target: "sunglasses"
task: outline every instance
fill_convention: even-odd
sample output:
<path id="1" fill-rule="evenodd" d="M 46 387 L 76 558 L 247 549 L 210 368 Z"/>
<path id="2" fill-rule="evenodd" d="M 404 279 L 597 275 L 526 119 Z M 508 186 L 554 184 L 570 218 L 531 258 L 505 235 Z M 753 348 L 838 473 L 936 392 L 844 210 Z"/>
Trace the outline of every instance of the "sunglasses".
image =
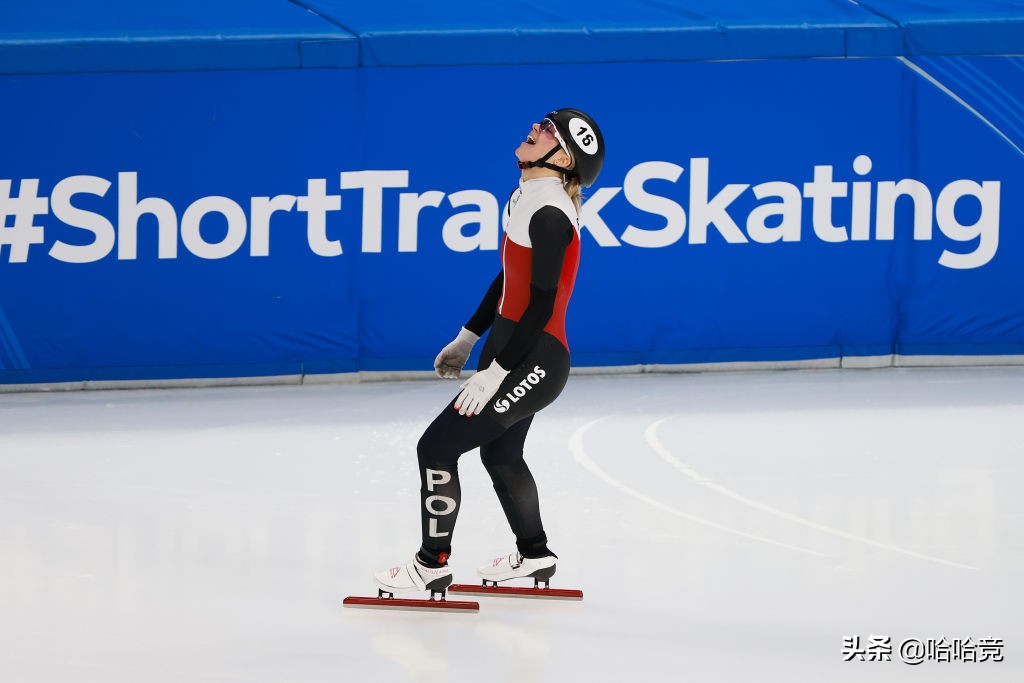
<path id="1" fill-rule="evenodd" d="M 556 137 L 557 133 L 556 129 L 553 123 L 550 119 L 545 119 L 540 123 L 538 124 L 540 132 L 544 133 L 552 137 Z"/>
<path id="2" fill-rule="evenodd" d="M 550 119 L 545 118 L 543 121 L 538 124 L 540 132 L 549 136 L 557 140 L 559 145 L 567 155 L 571 156 L 565 143 L 554 124 Z"/>

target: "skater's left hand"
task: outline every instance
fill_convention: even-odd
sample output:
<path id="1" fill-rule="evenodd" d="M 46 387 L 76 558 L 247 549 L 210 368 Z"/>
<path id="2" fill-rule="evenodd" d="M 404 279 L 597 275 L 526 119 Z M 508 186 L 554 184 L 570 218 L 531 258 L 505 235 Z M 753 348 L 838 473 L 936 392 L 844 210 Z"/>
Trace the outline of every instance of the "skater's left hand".
<path id="1" fill-rule="evenodd" d="M 480 337 L 463 327 L 456 338 L 441 350 L 435 359 L 434 366 L 437 375 L 442 378 L 458 378 L 473 349 L 473 347 Z"/>
<path id="2" fill-rule="evenodd" d="M 460 414 L 470 417 L 481 412 L 496 392 L 509 372 L 500 366 L 496 361 L 492 361 L 489 367 L 475 374 L 461 385 L 463 389 L 456 400 L 454 407 Z"/>

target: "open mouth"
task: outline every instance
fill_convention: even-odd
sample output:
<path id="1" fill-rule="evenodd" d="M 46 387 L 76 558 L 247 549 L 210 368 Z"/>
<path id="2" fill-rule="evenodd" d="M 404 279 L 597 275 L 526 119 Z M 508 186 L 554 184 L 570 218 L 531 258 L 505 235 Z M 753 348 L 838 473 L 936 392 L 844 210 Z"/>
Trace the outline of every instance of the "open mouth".
<path id="1" fill-rule="evenodd" d="M 530 145 L 536 144 L 536 141 L 532 134 L 531 134 L 527 136 L 526 143 L 528 144 L 532 144 Z"/>

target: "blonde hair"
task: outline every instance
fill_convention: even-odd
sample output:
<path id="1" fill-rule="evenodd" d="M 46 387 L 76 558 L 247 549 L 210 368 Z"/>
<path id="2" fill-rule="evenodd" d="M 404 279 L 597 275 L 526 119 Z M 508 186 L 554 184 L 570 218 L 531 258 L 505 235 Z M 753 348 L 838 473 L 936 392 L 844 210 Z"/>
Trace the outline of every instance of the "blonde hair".
<path id="1" fill-rule="evenodd" d="M 574 173 L 563 173 L 563 188 L 573 203 L 576 209 L 577 215 L 580 213 L 582 202 L 582 189 L 580 180 L 578 175 Z M 574 170 L 576 165 L 575 160 L 570 154 L 569 156 L 570 163 L 565 169 L 570 171 Z"/>
<path id="2" fill-rule="evenodd" d="M 564 181 L 564 189 L 576 208 L 577 214 L 581 211 L 582 199 L 582 188 L 578 176 L 573 175 L 568 177 L 568 179 Z"/>

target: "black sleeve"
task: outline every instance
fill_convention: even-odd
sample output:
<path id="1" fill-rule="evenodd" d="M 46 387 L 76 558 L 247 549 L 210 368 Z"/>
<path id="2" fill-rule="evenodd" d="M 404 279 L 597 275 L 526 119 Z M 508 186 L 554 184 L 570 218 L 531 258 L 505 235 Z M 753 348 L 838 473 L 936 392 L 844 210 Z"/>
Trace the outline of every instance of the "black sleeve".
<path id="1" fill-rule="evenodd" d="M 464 327 L 471 332 L 480 336 L 491 326 L 504 285 L 504 272 L 502 269 L 488 289 L 476 311 Z"/>
<path id="2" fill-rule="evenodd" d="M 520 363 L 537 341 L 552 314 L 567 247 L 571 243 L 574 232 L 573 224 L 565 213 L 553 206 L 544 206 L 531 217 L 529 232 L 532 248 L 532 259 L 529 303 L 508 342 L 496 357 L 498 364 L 506 370 L 511 370 Z"/>

